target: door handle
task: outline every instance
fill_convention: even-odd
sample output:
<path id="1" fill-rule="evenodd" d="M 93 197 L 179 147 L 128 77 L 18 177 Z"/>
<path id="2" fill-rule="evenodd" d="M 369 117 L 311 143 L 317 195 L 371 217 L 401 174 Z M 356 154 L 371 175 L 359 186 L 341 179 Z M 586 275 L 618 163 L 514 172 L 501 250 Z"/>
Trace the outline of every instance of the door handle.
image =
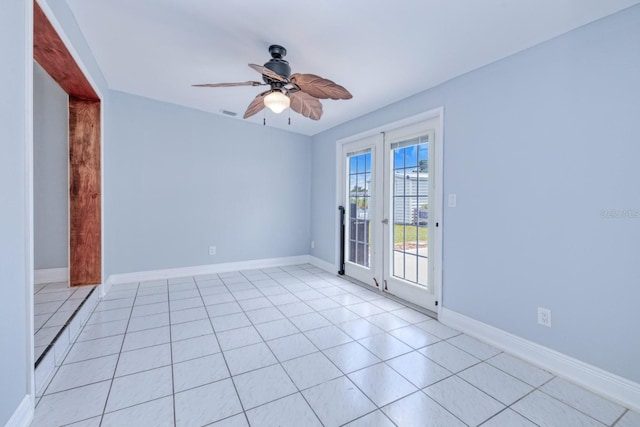
<path id="1" fill-rule="evenodd" d="M 386 218 L 381 221 L 383 224 L 389 224 L 389 219 Z"/>

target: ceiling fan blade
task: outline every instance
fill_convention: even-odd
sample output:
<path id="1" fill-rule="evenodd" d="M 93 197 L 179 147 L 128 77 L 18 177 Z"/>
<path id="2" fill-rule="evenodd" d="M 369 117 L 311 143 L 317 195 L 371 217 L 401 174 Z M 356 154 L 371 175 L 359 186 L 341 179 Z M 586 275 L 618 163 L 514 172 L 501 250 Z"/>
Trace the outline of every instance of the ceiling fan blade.
<path id="1" fill-rule="evenodd" d="M 307 93 L 300 91 L 290 93 L 290 108 L 300 114 L 313 120 L 319 120 L 323 113 L 323 107 L 319 100 Z"/>
<path id="2" fill-rule="evenodd" d="M 262 83 L 255 81 L 246 81 L 248 82 L 226 83 L 204 84 L 195 84 L 191 86 L 196 87 L 226 87 L 247 86 L 259 86 L 266 85 L 266 83 Z"/>
<path id="3" fill-rule="evenodd" d="M 273 80 L 281 82 L 287 82 L 287 79 L 282 76 L 263 66 L 262 66 L 255 64 L 248 64 L 250 68 L 251 68 L 265 76 Z"/>
<path id="4" fill-rule="evenodd" d="M 316 98 L 323 99 L 332 99 L 336 100 L 341 99 L 351 99 L 352 97 L 351 93 L 342 86 L 339 85 L 330 80 L 318 76 L 313 74 L 300 74 L 296 73 L 291 76 L 291 82 L 299 87 L 302 91 L 307 93 Z"/>
<path id="5" fill-rule="evenodd" d="M 264 92 L 257 95 L 254 99 L 249 105 L 243 117 L 245 119 L 254 115 L 259 112 L 265 108 L 264 101 L 264 96 L 270 92 L 270 90 Z"/>

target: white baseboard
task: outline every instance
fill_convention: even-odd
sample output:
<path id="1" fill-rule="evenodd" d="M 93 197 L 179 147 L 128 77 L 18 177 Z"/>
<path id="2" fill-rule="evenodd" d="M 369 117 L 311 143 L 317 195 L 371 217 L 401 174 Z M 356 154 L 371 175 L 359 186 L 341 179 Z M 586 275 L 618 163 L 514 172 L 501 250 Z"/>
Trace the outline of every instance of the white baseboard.
<path id="1" fill-rule="evenodd" d="M 319 258 L 312 256 L 308 256 L 308 262 L 313 265 L 326 271 L 330 273 L 337 274 L 338 270 L 339 270 L 337 266 L 334 266 L 334 265 Z"/>
<path id="2" fill-rule="evenodd" d="M 442 323 L 494 346 L 585 388 L 635 411 L 640 411 L 640 384 L 624 378 L 551 349 L 527 340 L 461 314 L 443 307 L 438 320 Z"/>
<path id="3" fill-rule="evenodd" d="M 40 269 L 34 270 L 34 283 L 36 284 L 51 283 L 67 281 L 69 280 L 69 270 L 66 266 L 62 268 Z"/>
<path id="4" fill-rule="evenodd" d="M 5 425 L 5 427 L 28 427 L 32 421 L 34 414 L 34 403 L 32 395 L 25 395 L 25 396 L 8 421 Z"/>
<path id="5" fill-rule="evenodd" d="M 120 284 L 145 281 L 211 274 L 254 269 L 260 269 L 288 265 L 303 264 L 309 262 L 309 255 L 301 255 L 303 256 L 263 259 L 235 262 L 195 266 L 158 270 L 110 275 L 108 280 L 109 286 L 115 284 Z M 104 289 L 106 293 L 110 289 Z"/>

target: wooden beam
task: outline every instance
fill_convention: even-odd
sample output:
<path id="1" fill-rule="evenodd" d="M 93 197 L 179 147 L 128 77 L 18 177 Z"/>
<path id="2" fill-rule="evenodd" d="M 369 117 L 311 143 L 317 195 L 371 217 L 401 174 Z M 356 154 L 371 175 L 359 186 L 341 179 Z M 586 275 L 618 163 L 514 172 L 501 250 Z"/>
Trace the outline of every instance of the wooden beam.
<path id="1" fill-rule="evenodd" d="M 101 263 L 101 164 L 100 141 L 100 102 L 86 100 L 70 96 L 69 101 L 69 151 L 70 201 L 70 285 L 75 286 L 91 284 L 100 284 L 102 280 Z"/>
<path id="2" fill-rule="evenodd" d="M 78 65 L 77 64 L 40 7 L 37 2 L 34 2 L 34 45 L 33 50 L 34 58 L 60 86 L 66 93 L 77 98 L 98 101 L 98 96 Z"/>

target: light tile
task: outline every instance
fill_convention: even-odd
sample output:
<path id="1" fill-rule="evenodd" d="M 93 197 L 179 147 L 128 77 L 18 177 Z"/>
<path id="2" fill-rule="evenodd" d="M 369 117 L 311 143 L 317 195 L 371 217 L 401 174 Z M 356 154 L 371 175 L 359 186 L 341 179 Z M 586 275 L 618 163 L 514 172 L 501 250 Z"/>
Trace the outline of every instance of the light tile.
<path id="1" fill-rule="evenodd" d="M 162 303 L 157 303 L 134 306 L 131 312 L 131 317 L 138 317 L 167 312 L 169 311 L 169 304 L 166 302 L 160 302 Z"/>
<path id="2" fill-rule="evenodd" d="M 609 425 L 616 421 L 624 412 L 625 408 L 560 378 L 554 378 L 539 389 L 564 403 L 573 407 L 603 423 Z"/>
<path id="3" fill-rule="evenodd" d="M 171 312 L 200 307 L 204 307 L 204 303 L 201 297 L 199 295 L 198 297 L 185 299 L 171 300 L 169 304 Z"/>
<path id="4" fill-rule="evenodd" d="M 96 417 L 90 418 L 76 423 L 68 424 L 64 427 L 100 427 L 100 423 L 102 418 L 102 416 L 98 416 Z"/>
<path id="5" fill-rule="evenodd" d="M 478 425 L 504 409 L 504 405 L 456 376 L 452 376 L 442 381 L 423 389 L 425 393 L 465 423 L 469 425 Z"/>
<path id="6" fill-rule="evenodd" d="M 433 319 L 426 315 L 408 307 L 403 307 L 403 308 L 396 310 L 391 311 L 392 314 L 405 320 L 411 323 L 419 323 Z"/>
<path id="7" fill-rule="evenodd" d="M 266 323 L 256 324 L 256 328 L 262 336 L 264 340 L 269 340 L 299 333 L 299 331 L 289 320 L 285 319 L 271 321 Z"/>
<path id="8" fill-rule="evenodd" d="M 278 308 L 284 315 L 291 318 L 291 317 L 313 312 L 315 311 L 304 302 L 296 302 L 294 303 L 279 305 Z"/>
<path id="9" fill-rule="evenodd" d="M 256 329 L 252 326 L 245 327 L 217 333 L 219 344 L 222 350 L 228 350 L 262 342 L 262 338 Z"/>
<path id="10" fill-rule="evenodd" d="M 238 301 L 263 297 L 264 295 L 259 291 L 249 284 L 248 286 L 253 289 L 248 289 L 236 291 L 231 291 L 234 296 Z"/>
<path id="11" fill-rule="evenodd" d="M 247 415 L 251 424 L 255 426 L 268 427 L 321 427 L 322 425 L 305 400 L 299 393 L 297 393 L 247 411 Z"/>
<path id="12" fill-rule="evenodd" d="M 379 410 L 377 410 L 358 419 L 352 422 L 345 425 L 345 427 L 395 427 L 395 424 L 390 421 L 388 417 L 384 413 Z"/>
<path id="13" fill-rule="evenodd" d="M 45 391 L 45 395 L 78 387 L 111 379 L 115 370 L 118 358 L 117 354 L 108 356 L 91 359 L 75 363 L 61 365 Z"/>
<path id="14" fill-rule="evenodd" d="M 242 412 L 242 408 L 231 379 L 226 379 L 220 381 L 175 394 L 176 427 L 193 427 L 202 426 L 231 416 Z"/>
<path id="15" fill-rule="evenodd" d="M 172 353 L 173 363 L 176 363 L 204 356 L 220 352 L 220 349 L 215 335 L 211 334 L 210 335 L 206 335 L 171 343 L 172 347 Z"/>
<path id="16" fill-rule="evenodd" d="M 385 332 L 383 330 L 364 319 L 355 319 L 353 320 L 341 323 L 338 326 L 350 336 L 356 340 L 368 337 Z"/>
<path id="17" fill-rule="evenodd" d="M 415 349 L 421 348 L 435 343 L 442 340 L 439 338 L 430 334 L 423 330 L 412 325 L 408 325 L 391 331 L 389 333 Z"/>
<path id="18" fill-rule="evenodd" d="M 325 296 L 315 290 L 311 289 L 302 291 L 296 292 L 294 292 L 294 295 L 303 301 L 308 301 L 323 298 L 325 298 Z"/>
<path id="19" fill-rule="evenodd" d="M 169 343 L 153 346 L 135 350 L 122 352 L 118 361 L 116 372 L 117 377 L 157 368 L 171 364 L 171 348 Z"/>
<path id="20" fill-rule="evenodd" d="M 43 396 L 38 403 L 35 412 L 34 419 L 31 425 L 41 427 L 55 427 L 68 424 L 90 418 L 101 414 L 104 408 L 105 402 L 109 393 L 110 381 L 102 382 L 72 389 L 62 392 Z"/>
<path id="21" fill-rule="evenodd" d="M 105 322 L 109 322 L 113 321 L 129 319 L 131 313 L 131 309 L 122 309 L 105 311 L 101 312 L 96 312 L 92 314 L 87 322 L 88 325 Z"/>
<path id="22" fill-rule="evenodd" d="M 320 352 L 316 352 L 308 355 L 283 362 L 282 365 L 289 375 L 297 387 L 301 390 L 317 385 L 332 379 L 342 376 L 342 372 L 324 355 Z"/>
<path id="23" fill-rule="evenodd" d="M 464 423 L 459 420 L 437 403 L 422 392 L 417 392 L 390 404 L 380 409 L 394 422 L 399 426 L 406 427 L 422 427 L 426 426 L 449 427 L 466 427 Z"/>
<path id="24" fill-rule="evenodd" d="M 207 310 L 211 317 L 225 316 L 226 315 L 242 312 L 242 309 L 238 303 L 234 301 L 235 302 L 229 302 L 211 305 L 207 304 Z"/>
<path id="25" fill-rule="evenodd" d="M 70 350 L 65 359 L 64 363 L 70 363 L 113 354 L 119 353 L 123 342 L 123 335 L 120 335 L 83 342 L 75 343 Z"/>
<path id="26" fill-rule="evenodd" d="M 444 341 L 442 341 L 419 350 L 422 354 L 454 373 L 458 372 L 480 362 L 480 360 Z"/>
<path id="27" fill-rule="evenodd" d="M 209 318 L 208 314 L 203 305 L 199 307 L 176 311 L 171 312 L 171 324 L 177 324 L 195 321 Z"/>
<path id="28" fill-rule="evenodd" d="M 414 351 L 389 360 L 386 363 L 395 370 L 419 388 L 423 388 L 442 380 L 452 375 L 452 373 L 424 356 L 420 353 Z"/>
<path id="29" fill-rule="evenodd" d="M 308 305 L 315 310 L 318 311 L 330 309 L 340 307 L 340 304 L 331 299 L 327 297 L 317 299 L 306 301 L 307 305 Z"/>
<path id="30" fill-rule="evenodd" d="M 406 306 L 400 303 L 390 300 L 392 299 L 386 298 L 382 298 L 384 299 L 377 299 L 372 301 L 373 304 L 384 309 L 385 310 L 390 311 L 394 311 L 400 309 L 407 307 Z"/>
<path id="31" fill-rule="evenodd" d="M 134 332 L 166 326 L 169 326 L 170 323 L 169 318 L 169 312 L 146 316 L 141 317 L 131 318 L 128 324 L 127 332 Z"/>
<path id="32" fill-rule="evenodd" d="M 344 373 L 349 373 L 380 362 L 381 360 L 357 342 L 351 342 L 346 344 L 324 350 L 324 354 Z"/>
<path id="33" fill-rule="evenodd" d="M 481 360 L 485 360 L 497 355 L 502 352 L 501 351 L 489 345 L 479 341 L 465 334 L 461 334 L 446 341 L 447 342 L 463 350 Z"/>
<path id="34" fill-rule="evenodd" d="M 54 327 L 50 328 L 42 328 L 35 333 L 34 338 L 34 346 L 45 346 L 50 344 L 53 340 L 53 339 L 61 329 L 60 327 Z"/>
<path id="35" fill-rule="evenodd" d="M 232 314 L 218 317 L 211 319 L 215 332 L 220 332 L 239 328 L 252 325 L 250 321 L 245 314 L 241 313 Z"/>
<path id="36" fill-rule="evenodd" d="M 277 363 L 277 360 L 267 345 L 263 343 L 261 343 L 236 349 L 230 350 L 224 352 L 229 369 L 232 375 L 235 375 L 271 365 Z"/>
<path id="37" fill-rule="evenodd" d="M 347 378 L 343 376 L 308 389 L 302 392 L 307 401 L 325 426 L 339 426 L 362 416 L 376 409 L 375 405 Z"/>
<path id="38" fill-rule="evenodd" d="M 353 305 L 358 304 L 364 302 L 364 300 L 363 299 L 351 294 L 347 293 L 343 294 L 341 294 L 330 297 L 333 299 L 337 302 L 344 306 L 349 305 Z"/>
<path id="39" fill-rule="evenodd" d="M 222 354 L 219 353 L 179 363 L 173 364 L 174 392 L 178 393 L 185 390 L 221 380 L 230 376 L 229 372 Z"/>
<path id="40" fill-rule="evenodd" d="M 232 294 L 227 291 L 226 288 L 207 288 L 201 290 L 203 301 L 208 310 L 211 306 L 226 303 L 236 302 Z"/>
<path id="41" fill-rule="evenodd" d="M 295 386 L 284 370 L 280 365 L 274 365 L 235 376 L 233 379 L 241 401 L 245 410 L 253 408 L 291 394 L 297 391 Z"/>
<path id="42" fill-rule="evenodd" d="M 386 333 L 366 338 L 357 341 L 362 345 L 379 358 L 383 360 L 387 360 L 412 351 L 413 349 L 396 338 Z"/>
<path id="43" fill-rule="evenodd" d="M 165 303 L 169 300 L 169 296 L 164 291 L 163 293 L 157 294 L 138 296 L 136 299 L 135 304 L 136 306 L 143 305 L 152 304 Z"/>
<path id="44" fill-rule="evenodd" d="M 554 377 L 551 374 L 527 363 L 508 354 L 503 353 L 487 360 L 487 363 L 537 388 Z"/>
<path id="45" fill-rule="evenodd" d="M 456 330 L 446 326 L 442 324 L 436 320 L 428 320 L 430 321 L 421 322 L 414 325 L 424 330 L 432 335 L 434 335 L 442 339 L 447 339 L 451 338 L 460 334 L 460 332 Z"/>
<path id="46" fill-rule="evenodd" d="M 162 397 L 171 395 L 173 393 L 172 384 L 172 371 L 170 366 L 163 367 L 113 379 L 106 407 L 106 412 L 111 412 Z"/>
<path id="47" fill-rule="evenodd" d="M 322 350 L 344 344 L 353 340 L 340 329 L 337 326 L 331 325 L 319 329 L 315 329 L 305 332 L 305 334 L 313 343 L 317 347 Z"/>
<path id="48" fill-rule="evenodd" d="M 211 427 L 249 427 L 245 414 L 241 413 L 242 414 L 235 415 L 209 425 Z"/>
<path id="49" fill-rule="evenodd" d="M 390 367 L 383 363 L 380 363 L 352 373 L 348 375 L 349 379 L 353 382 L 379 407 L 383 406 L 410 394 L 418 389 Z"/>
<path id="50" fill-rule="evenodd" d="M 519 414 L 508 408 L 491 418 L 486 422 L 482 424 L 482 427 L 537 427 L 537 425 L 528 420 Z"/>
<path id="51" fill-rule="evenodd" d="M 253 310 L 246 312 L 247 317 L 251 320 L 252 323 L 256 325 L 277 320 L 284 319 L 284 315 L 275 307 L 267 307 L 264 308 Z"/>
<path id="52" fill-rule="evenodd" d="M 537 390 L 515 403 L 511 408 L 536 424 L 546 426 L 579 427 L 603 427 L 603 424 L 590 417 L 542 392 Z"/>
<path id="53" fill-rule="evenodd" d="M 101 323 L 85 326 L 77 339 L 78 342 L 111 336 L 125 334 L 127 327 L 127 320 L 120 320 L 111 322 Z"/>
<path id="54" fill-rule="evenodd" d="M 213 329 L 211 325 L 211 321 L 207 319 L 171 325 L 171 341 L 177 341 L 213 333 Z"/>
<path id="55" fill-rule="evenodd" d="M 196 299 L 200 300 L 200 292 L 196 289 L 192 289 L 174 290 L 174 286 L 169 289 L 170 293 L 169 298 L 172 303 L 172 307 L 174 301 L 186 299 Z M 195 288 L 195 284 L 186 286 L 189 288 Z"/>
<path id="56" fill-rule="evenodd" d="M 315 312 L 305 314 L 291 317 L 289 319 L 298 329 L 302 331 L 306 331 L 332 325 L 326 318 Z"/>
<path id="57" fill-rule="evenodd" d="M 316 352 L 317 348 L 302 334 L 296 334 L 268 341 L 267 343 L 280 362 L 308 354 Z"/>
<path id="58" fill-rule="evenodd" d="M 385 312 L 385 310 L 379 307 L 368 302 L 362 302 L 362 303 L 351 305 L 347 308 L 362 317 L 366 317 L 378 314 Z"/>
<path id="59" fill-rule="evenodd" d="M 104 300 L 98 303 L 95 309 L 96 312 L 107 310 L 116 309 L 128 308 L 132 307 L 134 302 L 134 298 L 126 298 L 124 299 Z M 76 306 L 77 308 L 77 303 Z"/>
<path id="60" fill-rule="evenodd" d="M 122 350 L 123 351 L 128 351 L 170 342 L 170 336 L 169 327 L 161 327 L 159 328 L 150 329 L 137 332 L 126 333 Z"/>
<path id="61" fill-rule="evenodd" d="M 635 427 L 640 426 L 640 413 L 634 412 L 629 410 L 618 422 L 614 427 Z"/>
<path id="62" fill-rule="evenodd" d="M 298 303 L 301 301 L 292 294 L 287 292 L 287 293 L 280 294 L 268 296 L 268 298 L 275 306 L 285 305 L 293 303 Z M 304 314 L 302 313 L 296 313 L 299 314 Z"/>
<path id="63" fill-rule="evenodd" d="M 244 300 L 241 300 L 237 303 L 246 311 L 261 309 L 262 308 L 273 307 L 273 304 L 265 297 L 259 297 L 261 298 L 256 298 Z"/>
<path id="64" fill-rule="evenodd" d="M 139 427 L 174 427 L 173 397 L 169 396 L 159 399 L 147 402 L 114 412 L 106 413 L 102 420 L 101 427 L 119 427 L 128 425 Z"/>
<path id="65" fill-rule="evenodd" d="M 506 405 L 510 405 L 534 389 L 527 384 L 486 363 L 480 363 L 465 370 L 459 373 L 458 376 L 496 399 Z"/>
<path id="66" fill-rule="evenodd" d="M 318 312 L 331 322 L 335 324 L 340 324 L 352 320 L 359 319 L 360 316 L 344 307 L 338 307 Z"/>

